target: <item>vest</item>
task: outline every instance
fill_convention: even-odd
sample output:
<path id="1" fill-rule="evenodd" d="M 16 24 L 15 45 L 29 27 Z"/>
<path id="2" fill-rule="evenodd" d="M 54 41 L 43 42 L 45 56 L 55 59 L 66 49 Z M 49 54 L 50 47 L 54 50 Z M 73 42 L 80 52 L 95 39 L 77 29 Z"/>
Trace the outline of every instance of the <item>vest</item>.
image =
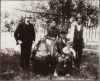
<path id="1" fill-rule="evenodd" d="M 83 38 L 83 26 L 81 26 L 81 28 L 79 32 L 76 24 L 75 26 L 74 33 L 74 38 Z"/>

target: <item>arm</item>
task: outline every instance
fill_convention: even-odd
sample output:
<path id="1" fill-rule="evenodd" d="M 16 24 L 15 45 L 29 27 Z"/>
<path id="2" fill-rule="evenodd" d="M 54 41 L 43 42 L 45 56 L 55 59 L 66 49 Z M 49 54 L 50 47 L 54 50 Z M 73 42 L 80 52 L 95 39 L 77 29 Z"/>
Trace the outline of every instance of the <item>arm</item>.
<path id="1" fill-rule="evenodd" d="M 75 53 L 74 49 L 70 48 L 70 51 L 73 55 L 74 59 L 76 59 L 76 51 Z"/>
<path id="2" fill-rule="evenodd" d="M 86 28 L 84 26 L 83 31 L 83 37 L 84 41 L 82 42 L 86 43 Z"/>
<path id="3" fill-rule="evenodd" d="M 51 34 L 50 33 L 50 30 L 49 32 L 50 28 L 47 28 L 47 35 Z"/>
<path id="4" fill-rule="evenodd" d="M 74 34 L 74 24 L 71 24 L 71 40 L 69 41 L 73 42 Z"/>
<path id="5" fill-rule="evenodd" d="M 31 30 L 32 36 L 32 40 L 35 41 L 35 30 L 32 24 L 31 25 Z"/>
<path id="6" fill-rule="evenodd" d="M 16 30 L 15 29 L 14 35 L 16 42 L 19 40 L 19 34 L 20 26 L 19 24 Z"/>
<path id="7" fill-rule="evenodd" d="M 60 37 L 60 30 L 58 28 L 58 40 Z"/>
<path id="8" fill-rule="evenodd" d="M 39 43 L 40 45 L 40 40 L 36 41 L 34 43 L 34 48 L 32 48 L 38 51 Z"/>
<path id="9" fill-rule="evenodd" d="M 58 57 L 60 55 L 58 51 L 57 42 L 55 45 L 55 49 L 54 47 L 55 51 L 55 56 Z"/>

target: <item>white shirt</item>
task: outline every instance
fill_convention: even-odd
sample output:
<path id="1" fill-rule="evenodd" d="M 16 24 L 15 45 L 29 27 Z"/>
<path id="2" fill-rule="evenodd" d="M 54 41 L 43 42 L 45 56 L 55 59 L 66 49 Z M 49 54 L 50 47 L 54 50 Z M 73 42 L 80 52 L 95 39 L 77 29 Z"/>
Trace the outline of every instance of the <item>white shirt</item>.
<path id="1" fill-rule="evenodd" d="M 81 28 L 81 25 L 78 25 L 76 22 L 75 24 L 71 24 L 71 40 L 69 41 L 73 42 L 74 33 L 75 25 L 77 25 L 77 28 L 79 32 Z M 86 43 L 86 29 L 83 25 L 83 35 L 84 43 Z"/>
<path id="2" fill-rule="evenodd" d="M 65 47 L 61 50 L 65 53 L 68 53 L 68 55 L 70 51 L 73 55 L 74 56 L 76 56 L 76 53 L 73 48 L 70 48 L 66 46 L 67 47 Z"/>

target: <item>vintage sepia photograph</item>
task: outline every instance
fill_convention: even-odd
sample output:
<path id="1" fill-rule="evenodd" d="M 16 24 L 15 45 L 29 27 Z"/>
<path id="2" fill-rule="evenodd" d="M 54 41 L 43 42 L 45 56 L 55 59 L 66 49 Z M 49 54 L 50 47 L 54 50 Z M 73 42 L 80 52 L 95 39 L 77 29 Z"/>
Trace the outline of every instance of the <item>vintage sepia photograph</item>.
<path id="1" fill-rule="evenodd" d="M 18 1 L 4 0 L 6 1 L 1 0 L 1 32 L 1 49 L 0 54 L 1 58 L 0 71 L 1 77 L 0 75 L 0 80 L 19 81 L 26 80 L 30 81 L 39 80 L 89 80 L 99 80 L 99 67 L 99 55 L 100 57 L 99 50 L 100 38 L 99 19 L 99 0 L 22 0 Z"/>

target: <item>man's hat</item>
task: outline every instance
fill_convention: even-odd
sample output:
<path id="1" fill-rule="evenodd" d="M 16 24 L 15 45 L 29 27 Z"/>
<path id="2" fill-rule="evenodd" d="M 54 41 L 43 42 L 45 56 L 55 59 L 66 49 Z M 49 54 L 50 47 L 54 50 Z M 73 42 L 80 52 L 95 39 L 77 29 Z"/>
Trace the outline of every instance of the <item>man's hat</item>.
<path id="1" fill-rule="evenodd" d="M 82 15 L 80 14 L 79 13 L 76 17 L 76 21 L 78 19 L 82 19 Z"/>
<path id="2" fill-rule="evenodd" d="M 81 14 L 79 14 L 78 13 L 77 18 L 82 18 Z"/>
<path id="3" fill-rule="evenodd" d="M 32 19 L 32 16 L 30 14 L 26 14 L 25 17 L 26 18 Z"/>

